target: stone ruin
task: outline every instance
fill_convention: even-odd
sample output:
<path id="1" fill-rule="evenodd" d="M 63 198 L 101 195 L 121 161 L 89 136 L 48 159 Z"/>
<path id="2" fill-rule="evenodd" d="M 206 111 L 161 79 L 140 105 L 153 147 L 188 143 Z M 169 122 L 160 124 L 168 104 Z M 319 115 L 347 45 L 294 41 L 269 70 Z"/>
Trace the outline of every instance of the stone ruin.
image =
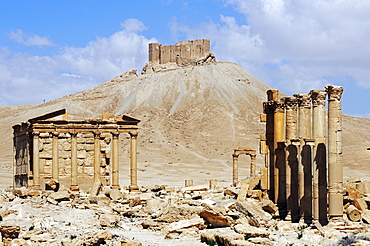
<path id="1" fill-rule="evenodd" d="M 216 59 L 213 53 L 210 52 L 210 40 L 206 39 L 201 40 L 181 41 L 174 45 L 165 46 L 158 43 L 149 43 L 149 62 L 144 67 L 142 73 L 144 74 L 160 72 L 164 71 L 173 70 L 179 67 L 195 66 L 210 63 L 216 62 Z"/>
<path id="2" fill-rule="evenodd" d="M 14 175 L 14 188 L 27 187 L 37 190 L 56 189 L 55 185 L 63 185 L 73 191 L 83 190 L 87 191 L 92 188 L 93 184 L 106 186 L 110 186 L 114 189 L 120 189 L 119 180 L 119 163 L 118 158 L 119 146 L 118 141 L 121 133 L 130 133 L 130 147 L 131 189 L 138 189 L 137 182 L 136 140 L 138 133 L 137 124 L 141 121 L 125 115 L 120 118 L 103 112 L 102 119 L 68 120 L 68 113 L 63 109 L 30 119 L 26 122 L 13 126 L 14 134 L 14 150 L 15 154 Z"/>
<path id="3" fill-rule="evenodd" d="M 289 218 L 294 222 L 298 222 L 302 217 L 307 224 L 316 221 L 326 225 L 328 216 L 331 220 L 343 218 L 343 169 L 341 143 L 342 129 L 341 96 L 344 88 L 337 86 L 327 86 L 325 90 L 313 90 L 306 94 L 296 94 L 292 97 L 279 98 L 279 90 L 271 90 L 267 91 L 268 101 L 263 104 L 265 114 L 261 115 L 261 121 L 266 122 L 266 133 L 261 136 L 261 154 L 265 155 L 265 166 L 261 171 L 262 177 L 261 183 L 265 183 L 271 199 L 276 203 L 283 218 Z M 326 97 L 328 95 L 328 110 L 325 109 Z"/>

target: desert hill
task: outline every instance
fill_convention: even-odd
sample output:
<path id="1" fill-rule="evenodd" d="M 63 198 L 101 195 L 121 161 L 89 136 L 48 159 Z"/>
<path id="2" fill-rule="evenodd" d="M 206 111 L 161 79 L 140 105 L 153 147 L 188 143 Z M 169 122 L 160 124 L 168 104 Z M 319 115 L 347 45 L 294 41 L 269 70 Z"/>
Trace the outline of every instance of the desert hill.
<path id="1" fill-rule="evenodd" d="M 249 147 L 258 150 L 260 134 L 264 133 L 264 124 L 259 122 L 259 116 L 262 112 L 262 102 L 266 100 L 266 91 L 270 88 L 236 64 L 227 62 L 219 62 L 147 74 L 137 75 L 133 73 L 127 73 L 91 89 L 67 96 L 39 105 L 0 107 L 0 162 L 2 170 L 2 188 L 12 184 L 12 126 L 30 118 L 63 108 L 67 109 L 70 119 L 100 118 L 102 112 L 118 115 L 126 114 L 141 120 L 138 141 L 138 175 L 139 185 L 151 185 L 160 184 L 183 185 L 185 179 L 194 179 L 195 184 L 205 183 L 210 179 L 218 179 L 221 184 L 229 185 L 231 181 L 232 153 L 233 149 L 239 147 Z M 343 148 L 345 175 L 358 175 L 370 180 L 370 171 L 366 168 L 370 158 L 370 150 L 366 150 L 370 145 L 370 120 L 343 116 Z M 120 135 L 122 150 L 120 154 L 121 174 L 121 185 L 128 185 L 128 136 Z M 249 157 L 240 157 L 241 176 L 248 176 Z M 263 166 L 263 157 L 257 156 L 257 168 Z"/>

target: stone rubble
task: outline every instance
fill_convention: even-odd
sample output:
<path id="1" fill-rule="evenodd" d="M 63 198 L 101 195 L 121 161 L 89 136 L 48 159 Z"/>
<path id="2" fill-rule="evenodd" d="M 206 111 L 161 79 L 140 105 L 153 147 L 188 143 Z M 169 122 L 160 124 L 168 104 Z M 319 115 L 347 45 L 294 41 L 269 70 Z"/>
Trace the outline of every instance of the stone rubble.
<path id="1" fill-rule="evenodd" d="M 370 215 L 368 208 L 370 201 L 367 191 L 370 182 L 351 179 L 345 181 L 345 207 L 352 207 L 362 215 L 358 222 L 351 221 L 351 216 L 344 216 L 344 220 L 336 222 L 332 221 L 327 225 L 323 226 L 316 222 L 310 225 L 280 220 L 276 205 L 264 194 L 258 197 L 252 194 L 259 190 L 257 184 L 252 192 L 245 192 L 242 185 L 238 187 L 214 187 L 210 189 L 203 185 L 183 187 L 156 186 L 152 188 L 140 186 L 140 192 L 121 191 L 119 196 L 114 199 L 110 198 L 111 191 L 110 187 L 102 187 L 100 193 L 92 195 L 70 191 L 63 187 L 58 192 L 44 191 L 38 196 L 26 189 L 5 190 L 0 193 L 0 219 L 1 245 L 58 245 L 63 246 L 106 245 L 221 245 L 230 246 L 259 245 L 370 245 L 369 221 Z M 242 180 L 239 184 L 248 183 L 248 180 Z"/>

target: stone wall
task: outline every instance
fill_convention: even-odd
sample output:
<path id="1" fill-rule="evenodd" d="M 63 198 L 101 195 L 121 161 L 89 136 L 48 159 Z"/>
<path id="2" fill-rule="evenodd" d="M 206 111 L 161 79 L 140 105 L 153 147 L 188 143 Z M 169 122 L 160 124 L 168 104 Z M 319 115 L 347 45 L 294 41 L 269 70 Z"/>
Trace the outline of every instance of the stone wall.
<path id="1" fill-rule="evenodd" d="M 193 59 L 202 58 L 208 55 L 210 51 L 210 40 L 206 39 L 201 40 L 181 41 L 174 45 L 167 46 L 163 46 L 157 43 L 153 43 L 149 44 L 149 62 L 158 62 L 159 64 L 163 64 L 171 62 L 176 63 L 178 62 L 177 59 Z"/>

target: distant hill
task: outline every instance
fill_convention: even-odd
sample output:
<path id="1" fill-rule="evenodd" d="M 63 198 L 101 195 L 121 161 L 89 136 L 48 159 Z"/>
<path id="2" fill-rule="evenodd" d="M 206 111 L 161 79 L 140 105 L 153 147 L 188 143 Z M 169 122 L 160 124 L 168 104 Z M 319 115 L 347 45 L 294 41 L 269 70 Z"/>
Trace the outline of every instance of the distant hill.
<path id="1" fill-rule="evenodd" d="M 271 88 L 235 64 L 227 62 L 220 62 L 175 69 L 149 74 L 136 75 L 135 73 L 127 73 L 91 89 L 57 99 L 45 104 L 20 106 L 0 107 L 0 165 L 4 170 L 4 185 L 11 185 L 12 143 L 12 125 L 57 109 L 66 108 L 71 119 L 100 118 L 102 112 L 118 115 L 126 114 L 142 120 L 139 126 L 138 147 L 139 185 L 169 184 L 176 185 L 183 185 L 185 179 L 194 179 L 195 184 L 203 183 L 210 179 L 218 179 L 221 185 L 230 185 L 231 180 L 232 152 L 235 147 L 249 147 L 258 150 L 260 134 L 264 133 L 264 124 L 259 122 L 259 116 L 262 112 L 262 104 L 266 99 L 266 91 Z M 370 150 L 365 149 L 370 146 L 370 120 L 344 116 L 343 127 L 343 145 L 345 174 L 355 174 L 370 177 L 366 167 L 370 159 Z M 128 136 L 121 135 L 120 169 L 121 185 L 128 185 Z M 240 157 L 241 176 L 248 176 L 249 157 Z M 257 156 L 257 167 L 263 166 L 263 157 Z"/>

